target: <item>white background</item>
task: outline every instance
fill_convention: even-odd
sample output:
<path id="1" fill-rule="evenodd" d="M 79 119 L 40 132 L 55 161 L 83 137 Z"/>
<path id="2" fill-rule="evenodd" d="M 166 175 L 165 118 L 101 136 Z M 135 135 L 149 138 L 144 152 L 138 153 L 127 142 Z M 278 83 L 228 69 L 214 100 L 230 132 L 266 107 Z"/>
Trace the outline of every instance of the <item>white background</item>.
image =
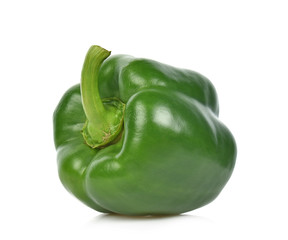
<path id="1" fill-rule="evenodd" d="M 168 1 L 124 1 L 103 0 L 99 1 L 13 1 L 3 0 L 0 4 L 0 72 L 1 90 L 0 99 L 1 109 L 0 222 L 0 239 L 180 239 L 288 239 L 287 227 L 288 179 L 287 149 L 288 121 L 287 113 L 288 49 L 288 12 L 287 1 L 221 1 Z M 134 218 L 100 214 L 85 206 L 69 194 L 62 186 L 57 176 L 56 155 L 53 143 L 52 118 L 53 111 L 62 95 L 69 87 L 79 82 L 82 65 L 87 50 L 93 43 L 111 50 L 113 54 L 122 53 L 154 59 L 172 65 L 197 71 L 208 77 L 216 87 L 220 103 L 220 118 L 234 134 L 238 147 L 237 163 L 231 179 L 221 194 L 214 202 L 200 209 L 178 216 L 162 218 Z"/>

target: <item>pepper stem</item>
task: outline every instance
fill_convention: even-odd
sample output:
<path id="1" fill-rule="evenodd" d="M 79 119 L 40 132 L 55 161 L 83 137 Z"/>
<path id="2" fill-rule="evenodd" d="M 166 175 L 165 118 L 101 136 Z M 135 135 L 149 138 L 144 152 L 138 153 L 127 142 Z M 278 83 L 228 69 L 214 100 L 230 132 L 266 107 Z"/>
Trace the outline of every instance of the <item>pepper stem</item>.
<path id="1" fill-rule="evenodd" d="M 84 62 L 81 77 L 81 92 L 83 108 L 87 119 L 82 131 L 82 134 L 87 144 L 93 148 L 95 148 L 103 146 L 114 140 L 121 131 L 123 124 L 123 118 L 125 105 L 118 99 L 114 98 L 105 99 L 101 100 L 98 88 L 99 79 L 98 78 L 100 67 L 104 60 L 109 56 L 111 52 L 98 46 L 93 45 L 89 49 Z"/>

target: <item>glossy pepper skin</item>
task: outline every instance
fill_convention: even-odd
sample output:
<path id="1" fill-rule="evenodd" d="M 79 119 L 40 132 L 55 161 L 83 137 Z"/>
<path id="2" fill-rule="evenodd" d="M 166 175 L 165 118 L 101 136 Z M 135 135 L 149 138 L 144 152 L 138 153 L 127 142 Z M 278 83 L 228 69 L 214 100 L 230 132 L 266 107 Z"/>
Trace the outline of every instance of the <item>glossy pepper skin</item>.
<path id="1" fill-rule="evenodd" d="M 81 84 L 70 88 L 63 96 L 54 113 L 54 137 L 57 153 L 59 176 L 66 189 L 88 206 L 98 211 L 107 213 L 111 212 L 126 215 L 149 215 L 180 214 L 204 206 L 216 198 L 232 175 L 236 157 L 236 144 L 231 132 L 218 119 L 218 102 L 216 92 L 211 82 L 203 76 L 193 71 L 175 68 L 152 60 L 136 58 L 125 55 L 117 55 L 109 57 L 110 52 L 98 46 L 92 46 L 89 50 L 84 63 Z M 95 122 L 95 127 L 89 125 L 96 117 L 109 124 L 102 124 L 101 120 Z M 104 110 L 89 115 L 89 111 L 103 107 Z M 89 76 L 94 85 L 87 83 Z M 98 94 L 98 101 L 92 97 Z M 92 89 L 91 95 L 86 93 Z M 103 114 L 108 117 L 102 119 Z M 92 101 L 97 102 L 93 106 Z"/>

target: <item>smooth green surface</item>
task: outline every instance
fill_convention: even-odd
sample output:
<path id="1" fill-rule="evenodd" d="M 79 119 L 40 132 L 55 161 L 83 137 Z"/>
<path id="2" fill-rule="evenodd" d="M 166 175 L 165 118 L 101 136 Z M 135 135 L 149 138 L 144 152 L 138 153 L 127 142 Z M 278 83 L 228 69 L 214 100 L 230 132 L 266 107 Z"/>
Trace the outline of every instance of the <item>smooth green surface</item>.
<path id="1" fill-rule="evenodd" d="M 68 90 L 62 98 L 54 113 L 54 134 L 55 144 L 58 154 L 58 166 L 60 178 L 65 188 L 87 205 L 100 212 L 113 212 L 121 214 L 136 215 L 177 214 L 198 208 L 214 200 L 221 191 L 231 176 L 236 158 L 236 145 L 233 137 L 229 130 L 218 120 L 218 106 L 217 95 L 213 86 L 207 78 L 193 71 L 175 68 L 155 61 L 144 59 L 139 59 L 124 55 L 115 55 L 107 58 L 102 64 L 98 74 L 98 85 L 100 98 L 116 98 L 125 104 L 124 121 L 124 127 L 116 140 L 103 148 L 92 148 L 86 144 L 81 132 L 85 122 L 86 118 L 81 99 L 80 86 L 76 85 Z"/>

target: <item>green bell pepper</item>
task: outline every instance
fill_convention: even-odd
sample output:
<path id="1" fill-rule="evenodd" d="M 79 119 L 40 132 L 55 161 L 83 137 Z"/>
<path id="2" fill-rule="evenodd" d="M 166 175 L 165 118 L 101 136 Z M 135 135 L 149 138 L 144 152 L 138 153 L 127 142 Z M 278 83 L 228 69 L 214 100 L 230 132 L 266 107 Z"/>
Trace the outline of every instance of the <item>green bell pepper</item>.
<path id="1" fill-rule="evenodd" d="M 81 85 L 72 86 L 63 96 L 54 113 L 54 140 L 57 154 L 59 177 L 66 189 L 91 208 L 101 212 L 134 215 L 180 214 L 203 206 L 215 199 L 230 178 L 235 164 L 236 154 L 236 143 L 231 133 L 218 119 L 218 102 L 216 92 L 211 82 L 203 76 L 193 71 L 175 68 L 155 61 L 123 55 L 110 56 L 110 52 L 98 46 L 92 46 L 86 55 L 81 76 Z"/>

